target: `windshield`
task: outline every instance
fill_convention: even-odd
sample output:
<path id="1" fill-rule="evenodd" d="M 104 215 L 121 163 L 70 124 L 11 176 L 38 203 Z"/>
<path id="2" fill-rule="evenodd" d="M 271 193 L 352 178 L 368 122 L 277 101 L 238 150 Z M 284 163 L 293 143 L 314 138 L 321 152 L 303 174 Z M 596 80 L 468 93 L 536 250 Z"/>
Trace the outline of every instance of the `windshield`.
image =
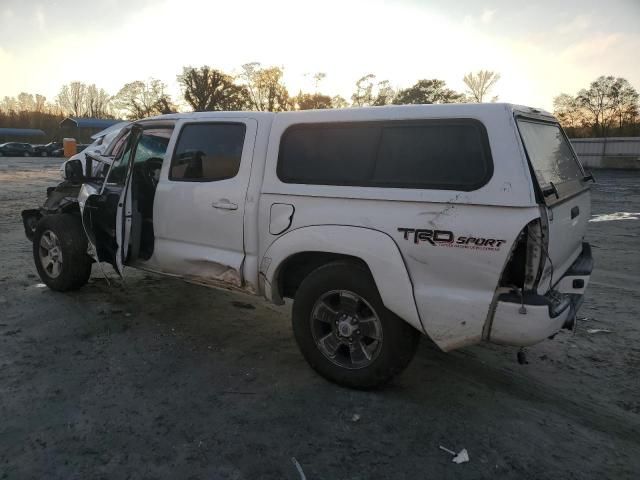
<path id="1" fill-rule="evenodd" d="M 522 119 L 518 119 L 518 127 L 532 167 L 540 187 L 544 189 L 552 183 L 561 190 L 567 190 L 559 186 L 583 179 L 583 172 L 573 152 L 569 143 L 559 125 L 539 122 Z"/>

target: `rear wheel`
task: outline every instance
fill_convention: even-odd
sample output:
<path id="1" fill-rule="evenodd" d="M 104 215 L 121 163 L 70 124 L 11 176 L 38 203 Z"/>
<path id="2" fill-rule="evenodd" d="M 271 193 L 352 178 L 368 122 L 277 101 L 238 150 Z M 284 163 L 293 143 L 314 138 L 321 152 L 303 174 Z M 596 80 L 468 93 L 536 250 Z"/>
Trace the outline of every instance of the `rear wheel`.
<path id="1" fill-rule="evenodd" d="M 46 151 L 42 151 L 41 153 L 41 157 L 47 157 L 47 153 Z"/>
<path id="2" fill-rule="evenodd" d="M 38 223 L 33 240 L 33 253 L 35 264 L 41 279 L 51 290 L 62 291 L 75 290 L 85 285 L 90 279 L 92 260 L 87 253 L 88 243 L 80 219 L 74 215 L 66 214 L 57 214 L 43 217 Z"/>
<path id="3" fill-rule="evenodd" d="M 293 327 L 296 340 L 302 353 L 311 366 L 324 377 L 341 385 L 354 388 L 370 388 L 382 385 L 406 368 L 415 353 L 419 338 L 419 332 L 385 308 L 370 273 L 358 263 L 341 261 L 321 266 L 304 279 L 297 291 L 293 307 Z"/>
<path id="4" fill-rule="evenodd" d="M 24 152 L 23 155 L 24 157 L 28 157 L 30 156 L 28 152 Z"/>

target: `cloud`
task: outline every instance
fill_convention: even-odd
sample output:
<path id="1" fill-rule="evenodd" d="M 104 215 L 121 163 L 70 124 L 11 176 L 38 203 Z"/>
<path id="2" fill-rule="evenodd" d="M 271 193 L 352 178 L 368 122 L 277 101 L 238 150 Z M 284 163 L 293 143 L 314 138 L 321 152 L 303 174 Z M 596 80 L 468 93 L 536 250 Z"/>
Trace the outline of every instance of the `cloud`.
<path id="1" fill-rule="evenodd" d="M 578 33 L 582 33 L 591 27 L 593 22 L 591 14 L 580 14 L 567 21 L 559 23 L 555 29 L 556 33 L 561 35 L 565 35 Z"/>
<path id="2" fill-rule="evenodd" d="M 41 5 L 36 8 L 35 16 L 36 24 L 39 29 L 42 30 L 45 28 L 46 24 L 46 20 L 44 11 Z"/>
<path id="3" fill-rule="evenodd" d="M 480 21 L 485 24 L 491 22 L 493 18 L 496 11 L 497 10 L 491 10 L 487 9 L 482 12 L 482 13 L 480 17 Z"/>
<path id="4" fill-rule="evenodd" d="M 546 23 L 532 17 L 530 10 L 493 4 L 481 11 L 462 4 L 459 16 L 427 7 L 422 3 L 385 2 L 381 0 L 328 0 L 313 9 L 313 23 L 308 22 L 297 0 L 216 2 L 192 0 L 162 0 L 128 5 L 127 0 L 97 0 L 87 9 L 84 3 L 61 0 L 56 8 L 44 3 L 39 21 L 32 3 L 26 11 L 18 0 L 8 0 L 11 4 L 0 15 L 0 68 L 13 74 L 0 77 L 0 96 L 15 95 L 23 90 L 42 93 L 52 99 L 63 84 L 73 80 L 94 83 L 114 95 L 124 83 L 153 76 L 167 83 L 173 96 L 179 94 L 176 78 L 183 66 L 205 64 L 230 72 L 238 72 L 241 65 L 253 61 L 285 67 L 285 80 L 291 92 L 311 88 L 308 73 L 327 72 L 320 88 L 327 93 L 349 97 L 357 78 L 373 72 L 379 80 L 389 79 L 395 87 L 406 87 L 421 78 L 442 78 L 453 89 L 463 90 L 462 76 L 467 72 L 485 69 L 498 71 L 502 77 L 495 90 L 502 100 L 550 108 L 553 96 L 562 91 L 575 92 L 602 73 L 625 76 L 640 89 L 640 65 L 629 60 L 629 52 L 640 51 L 639 34 L 596 30 L 593 15 L 561 11 Z M 7 19 L 7 12 L 39 22 L 45 30 L 34 28 L 28 32 Z M 533 18 L 527 24 L 522 16 Z"/>

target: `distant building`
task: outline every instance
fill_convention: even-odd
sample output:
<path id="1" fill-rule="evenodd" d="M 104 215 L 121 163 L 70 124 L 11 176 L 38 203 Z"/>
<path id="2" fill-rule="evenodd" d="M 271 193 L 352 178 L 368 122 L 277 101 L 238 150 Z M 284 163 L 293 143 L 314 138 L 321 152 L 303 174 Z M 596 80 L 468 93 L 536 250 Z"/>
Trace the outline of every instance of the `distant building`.
<path id="1" fill-rule="evenodd" d="M 610 137 L 606 138 L 578 138 L 570 139 L 574 149 L 580 160 L 583 165 L 588 168 L 634 169 L 640 169 L 640 137 Z"/>
<path id="2" fill-rule="evenodd" d="M 77 118 L 73 117 L 68 117 L 60 122 L 60 138 L 75 138 L 80 143 L 91 143 L 91 136 L 117 123 L 122 121 L 118 119 Z"/>
<path id="3" fill-rule="evenodd" d="M 0 128 L 0 143 L 10 142 L 11 141 L 29 143 L 37 143 L 41 142 L 45 139 L 46 135 L 44 131 L 39 129 L 11 128 Z"/>

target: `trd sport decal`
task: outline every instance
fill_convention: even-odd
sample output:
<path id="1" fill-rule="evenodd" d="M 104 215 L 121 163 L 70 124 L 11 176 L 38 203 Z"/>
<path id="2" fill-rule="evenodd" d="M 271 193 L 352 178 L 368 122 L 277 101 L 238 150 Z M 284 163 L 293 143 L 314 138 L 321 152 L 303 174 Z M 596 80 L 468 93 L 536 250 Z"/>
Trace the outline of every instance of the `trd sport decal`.
<path id="1" fill-rule="evenodd" d="M 443 246 L 457 248 L 466 248 L 482 250 L 498 250 L 507 241 L 498 239 L 480 237 L 460 236 L 456 237 L 452 231 L 423 229 L 403 228 L 398 228 L 398 231 L 403 233 L 404 240 L 411 240 L 415 243 L 427 242 L 431 245 L 436 246 Z"/>

